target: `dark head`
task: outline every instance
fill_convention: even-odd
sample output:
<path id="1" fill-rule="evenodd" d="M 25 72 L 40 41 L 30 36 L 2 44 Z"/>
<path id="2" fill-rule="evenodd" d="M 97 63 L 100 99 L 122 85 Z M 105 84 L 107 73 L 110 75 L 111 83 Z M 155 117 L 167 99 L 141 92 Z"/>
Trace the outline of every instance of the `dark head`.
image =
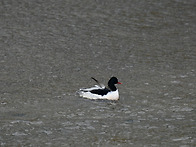
<path id="1" fill-rule="evenodd" d="M 117 81 L 119 80 L 115 77 L 111 77 L 111 78 L 108 82 L 108 87 L 112 90 L 110 91 L 115 91 L 116 89 L 115 84 L 121 84 L 121 83 Z"/>

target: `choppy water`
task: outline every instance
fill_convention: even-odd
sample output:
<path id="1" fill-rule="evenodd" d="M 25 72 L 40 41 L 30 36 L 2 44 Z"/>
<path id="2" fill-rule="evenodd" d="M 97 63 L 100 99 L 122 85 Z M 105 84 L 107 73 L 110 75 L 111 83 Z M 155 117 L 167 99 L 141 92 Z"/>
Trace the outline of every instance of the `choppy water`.
<path id="1" fill-rule="evenodd" d="M 195 20 L 196 16 L 195 1 L 191 0 L 139 1 L 103 1 L 99 0 L 93 1 L 36 1 L 6 1 L 2 0 L 0 6 L 1 16 L 0 27 L 0 66 L 1 71 L 0 82 L 0 146 L 129 146 L 196 146 L 196 119 L 195 110 L 196 104 L 195 100 L 196 96 L 196 42 L 196 25 Z M 104 101 L 95 101 L 79 98 L 74 92 L 80 88 L 91 86 L 95 83 L 89 77 L 95 77 L 104 83 L 112 76 L 116 76 L 123 84 L 118 86 L 120 93 L 120 101 L 116 102 Z"/>

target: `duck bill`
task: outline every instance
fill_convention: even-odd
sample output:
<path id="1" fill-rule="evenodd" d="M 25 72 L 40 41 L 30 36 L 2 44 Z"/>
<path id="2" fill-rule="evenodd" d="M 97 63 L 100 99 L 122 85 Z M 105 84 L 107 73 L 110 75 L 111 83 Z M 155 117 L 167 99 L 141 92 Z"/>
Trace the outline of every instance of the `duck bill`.
<path id="1" fill-rule="evenodd" d="M 119 82 L 118 82 L 117 84 L 123 84 Z"/>

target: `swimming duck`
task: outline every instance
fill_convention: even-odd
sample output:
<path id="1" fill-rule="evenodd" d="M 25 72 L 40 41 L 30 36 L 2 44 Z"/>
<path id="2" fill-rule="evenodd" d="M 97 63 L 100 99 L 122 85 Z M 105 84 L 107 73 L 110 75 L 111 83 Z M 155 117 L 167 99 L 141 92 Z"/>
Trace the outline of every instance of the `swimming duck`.
<path id="1" fill-rule="evenodd" d="M 118 100 L 119 98 L 119 94 L 118 90 L 115 85 L 116 84 L 121 84 L 116 77 L 111 77 L 109 81 L 108 82 L 108 88 L 107 88 L 102 84 L 99 83 L 96 79 L 92 77 L 92 79 L 96 81 L 98 85 L 93 86 L 95 87 L 89 88 L 80 89 L 78 92 L 81 98 L 82 97 L 90 99 L 99 99 L 114 100 Z"/>

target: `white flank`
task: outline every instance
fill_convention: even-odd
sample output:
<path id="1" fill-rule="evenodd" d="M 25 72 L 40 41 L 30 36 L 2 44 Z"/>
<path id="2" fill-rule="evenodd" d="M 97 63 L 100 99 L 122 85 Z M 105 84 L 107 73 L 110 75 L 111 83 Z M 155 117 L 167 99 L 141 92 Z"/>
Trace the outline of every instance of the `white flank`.
<path id="1" fill-rule="evenodd" d="M 119 94 L 118 90 L 114 91 L 111 91 L 107 93 L 108 94 L 101 96 L 103 95 L 94 94 L 89 91 L 95 89 L 100 89 L 99 85 L 98 87 L 94 87 L 86 89 L 80 89 L 78 92 L 81 98 L 82 97 L 90 99 L 101 99 L 114 100 L 118 100 L 119 98 Z M 83 91 L 84 90 L 86 91 Z"/>

